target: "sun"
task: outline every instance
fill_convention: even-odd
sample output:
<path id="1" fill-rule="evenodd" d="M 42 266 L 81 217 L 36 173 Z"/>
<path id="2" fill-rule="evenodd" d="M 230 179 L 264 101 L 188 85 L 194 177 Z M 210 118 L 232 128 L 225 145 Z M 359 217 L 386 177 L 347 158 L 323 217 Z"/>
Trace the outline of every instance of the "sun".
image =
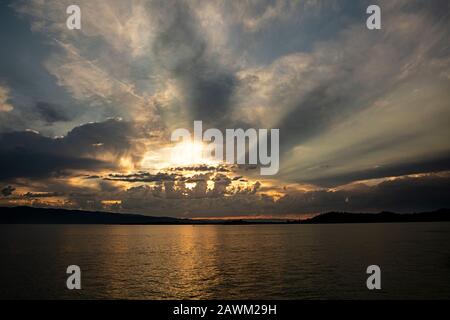
<path id="1" fill-rule="evenodd" d="M 170 162 L 174 165 L 180 165 L 184 166 L 189 165 L 195 165 L 202 164 L 206 163 L 209 159 L 205 156 L 206 150 L 202 143 L 187 142 L 183 142 L 174 146 L 171 152 Z"/>

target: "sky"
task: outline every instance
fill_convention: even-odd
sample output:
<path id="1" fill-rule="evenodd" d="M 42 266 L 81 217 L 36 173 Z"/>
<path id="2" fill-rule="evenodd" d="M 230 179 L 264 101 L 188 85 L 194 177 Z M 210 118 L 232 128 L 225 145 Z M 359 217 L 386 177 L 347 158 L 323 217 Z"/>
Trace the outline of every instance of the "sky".
<path id="1" fill-rule="evenodd" d="M 0 206 L 27 205 L 191 218 L 204 217 L 301 217 L 328 211 L 375 212 L 381 211 L 412 212 L 431 210 L 450 206 L 450 18 L 450 3 L 446 0 L 417 1 L 261 0 L 256 1 L 90 0 L 24 1 L 1 1 L 0 17 Z M 261 176 L 258 167 L 217 162 L 202 162 L 191 147 L 170 142 L 171 131 L 178 128 L 193 128 L 193 120 L 202 120 L 204 128 L 278 128 L 280 133 L 280 170 L 274 176 Z M 366 9 L 371 3 L 381 7 L 381 30 L 368 30 Z M 75 3 L 81 8 L 81 30 L 68 30 L 66 8 Z"/>

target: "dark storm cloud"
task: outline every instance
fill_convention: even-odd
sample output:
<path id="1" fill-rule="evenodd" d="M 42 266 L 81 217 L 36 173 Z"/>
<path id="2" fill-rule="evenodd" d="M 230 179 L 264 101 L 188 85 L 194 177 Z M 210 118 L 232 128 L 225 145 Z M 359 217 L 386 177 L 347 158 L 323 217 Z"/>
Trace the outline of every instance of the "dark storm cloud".
<path id="1" fill-rule="evenodd" d="M 28 177 L 32 178 L 43 177 L 68 169 L 82 169 L 86 170 L 115 167 L 114 164 L 96 159 L 96 155 L 100 155 L 108 152 L 114 155 L 120 155 L 130 150 L 134 129 L 130 123 L 111 119 L 101 123 L 90 123 L 77 127 L 61 138 L 49 138 L 33 131 L 4 133 L 0 135 L 0 180 L 21 177 Z"/>
<path id="2" fill-rule="evenodd" d="M 11 186 L 7 186 L 7 187 L 2 188 L 0 192 L 1 192 L 1 193 L 4 197 L 8 197 L 8 196 L 12 195 L 15 190 L 15 188 Z"/>
<path id="3" fill-rule="evenodd" d="M 303 213 L 337 211 L 368 212 L 375 212 L 385 210 L 404 212 L 431 210 L 450 206 L 450 196 L 448 192 L 450 185 L 450 177 L 446 176 L 430 175 L 417 177 L 406 177 L 393 180 L 387 180 L 375 186 L 369 186 L 362 184 L 356 185 L 351 188 L 337 191 L 324 190 L 307 192 L 292 193 L 280 199 L 278 203 L 279 209 L 287 212 Z"/>
<path id="4" fill-rule="evenodd" d="M 44 102 L 37 102 L 36 105 L 36 109 L 42 119 L 48 123 L 51 123 L 61 121 L 68 121 L 70 120 L 70 116 L 66 112 L 56 105 L 50 103 Z"/>
<path id="5" fill-rule="evenodd" d="M 281 145 L 281 150 L 286 150 L 292 147 L 293 144 L 297 144 L 307 140 L 318 134 L 339 118 L 346 118 L 346 110 L 350 109 L 352 97 L 345 92 L 333 88 L 338 85 L 335 80 L 321 84 L 303 97 L 301 101 L 294 103 L 294 110 L 287 115 L 278 126 L 282 129 L 282 136 L 280 137 Z M 359 89 L 354 87 L 355 91 Z"/>
<path id="6" fill-rule="evenodd" d="M 127 174 L 110 174 L 103 179 L 113 181 L 137 182 L 154 182 L 173 181 L 182 179 L 181 175 L 174 174 L 170 174 L 161 172 L 154 174 L 147 172 L 137 172 L 139 173 Z"/>
<path id="7" fill-rule="evenodd" d="M 177 167 L 169 168 L 169 170 L 174 171 L 210 171 L 223 172 L 227 172 L 231 171 L 229 169 L 222 165 L 213 166 L 203 165 L 197 165 L 193 166 L 181 166 Z"/>
<path id="8" fill-rule="evenodd" d="M 218 126 L 225 118 L 229 109 L 236 81 L 234 73 L 221 64 L 217 57 L 208 53 L 208 43 L 199 27 L 191 8 L 188 4 L 178 1 L 159 1 L 151 5 L 157 6 L 156 10 L 165 13 L 160 24 L 161 29 L 153 45 L 153 49 L 158 62 L 168 70 L 174 77 L 180 81 L 182 89 L 189 107 L 189 114 L 194 120 L 199 119 L 204 121 L 208 124 Z"/>
<path id="9" fill-rule="evenodd" d="M 57 192 L 41 192 L 37 193 L 33 192 L 28 192 L 22 195 L 23 198 L 45 198 L 56 197 L 64 195 L 63 193 Z"/>
<path id="10" fill-rule="evenodd" d="M 88 154 L 93 154 L 107 152 L 111 152 L 116 154 L 120 154 L 129 150 L 132 146 L 132 140 L 145 134 L 141 132 L 130 122 L 113 119 L 102 122 L 90 123 L 76 127 L 67 134 L 62 141 L 65 148 Z"/>
<path id="11" fill-rule="evenodd" d="M 3 3 L 0 12 L 0 37 L 4 50 L 0 50 L 0 83 L 7 85 L 11 90 L 11 103 L 14 107 L 13 111 L 0 117 L 0 132 L 23 130 L 29 127 L 37 127 L 42 125 L 42 119 L 47 130 L 57 134 L 67 131 L 71 127 L 56 128 L 47 125 L 54 122 L 51 120 L 62 121 L 67 121 L 75 117 L 82 117 L 83 113 L 90 112 L 86 105 L 78 102 L 65 90 L 61 90 L 57 80 L 46 68 L 45 63 L 51 53 L 55 48 L 53 42 L 49 40 L 48 35 L 30 31 L 30 22 L 20 17 L 14 9 L 15 1 L 9 1 Z M 40 110 L 35 102 L 44 101 L 52 106 L 59 107 L 52 110 Z M 102 119 L 92 113 L 90 114 L 96 120 Z M 62 109 L 58 106 L 66 106 Z M 82 122 L 87 120 L 79 120 Z"/>
<path id="12" fill-rule="evenodd" d="M 112 173 L 107 176 L 102 178 L 107 181 L 113 181 L 136 182 L 180 182 L 193 183 L 208 181 L 212 174 L 208 173 L 196 174 L 190 177 L 184 176 L 183 173 L 175 173 L 159 172 L 155 173 L 145 172 L 138 172 L 136 173 L 126 174 L 122 174 Z M 211 181 L 219 181 L 223 178 L 218 178 L 220 177 L 228 178 L 221 174 L 217 174 Z M 89 177 L 87 178 L 91 179 L 94 177 Z"/>
<path id="13" fill-rule="evenodd" d="M 105 163 L 98 160 L 73 156 L 73 157 L 61 155 L 41 153 L 35 150 L 31 150 L 21 149 L 23 150 L 13 151 L 6 153 L 0 152 L 0 166 L 2 170 L 0 174 L 0 179 L 2 180 L 20 177 L 37 178 L 44 178 L 49 176 L 53 173 L 60 172 L 66 169 L 82 169 L 86 170 L 104 168 L 109 166 Z"/>
<path id="14" fill-rule="evenodd" d="M 398 176 L 428 172 L 437 172 L 450 170 L 450 154 L 438 156 L 434 159 L 420 161 L 406 162 L 401 164 L 386 166 L 381 166 L 367 169 L 367 170 L 356 171 L 340 175 L 331 175 L 322 179 L 310 179 L 312 180 L 305 179 L 304 182 L 314 183 L 318 185 L 332 187 L 332 186 L 341 185 L 354 181 L 374 179 L 393 176 Z"/>

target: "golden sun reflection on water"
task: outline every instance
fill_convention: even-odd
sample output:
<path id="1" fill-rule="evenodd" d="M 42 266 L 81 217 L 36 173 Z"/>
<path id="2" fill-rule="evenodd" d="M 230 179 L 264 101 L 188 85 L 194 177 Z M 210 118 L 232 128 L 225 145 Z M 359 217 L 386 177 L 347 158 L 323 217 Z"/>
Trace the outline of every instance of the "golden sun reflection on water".
<path id="1" fill-rule="evenodd" d="M 430 223 L 400 224 L 346 225 L 247 225 L 157 226 L 53 225 L 22 225 L 0 226 L 0 253 L 2 260 L 10 262 L 2 267 L 0 297 L 19 298 L 150 299 L 298 299 L 302 298 L 359 299 L 372 297 L 365 285 L 365 267 L 376 261 L 385 267 L 384 277 L 389 285 L 378 295 L 382 298 L 434 297 L 439 298 L 450 297 L 450 290 L 443 279 L 448 278 L 448 249 L 436 243 L 448 243 L 450 223 Z M 67 265 L 79 265 L 82 271 L 82 290 L 68 291 L 65 286 Z M 423 288 L 421 293 L 414 289 L 418 287 Z"/>

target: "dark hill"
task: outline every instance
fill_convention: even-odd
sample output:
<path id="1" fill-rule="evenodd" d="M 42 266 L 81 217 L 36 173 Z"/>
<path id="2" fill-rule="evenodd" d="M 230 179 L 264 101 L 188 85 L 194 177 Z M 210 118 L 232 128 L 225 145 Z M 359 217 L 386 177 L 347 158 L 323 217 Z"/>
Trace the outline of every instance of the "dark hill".
<path id="1" fill-rule="evenodd" d="M 135 214 L 125 214 L 102 212 L 93 212 L 89 211 L 73 210 L 46 208 L 36 208 L 24 206 L 18 207 L 0 207 L 0 224 L 130 224 L 134 225 L 139 224 L 189 224 L 191 220 L 166 217 L 154 217 Z"/>
<path id="2" fill-rule="evenodd" d="M 303 221 L 300 223 L 309 224 L 318 224 L 341 223 L 371 223 L 394 222 L 422 222 L 445 221 L 450 221 L 450 209 L 439 209 L 439 210 L 428 212 L 401 214 L 389 212 L 382 212 L 377 214 L 359 213 L 333 212 L 325 213 Z"/>
<path id="3" fill-rule="evenodd" d="M 363 213 L 329 212 L 304 220 L 293 220 L 277 219 L 268 221 L 255 219 L 231 220 L 199 220 L 181 219 L 169 217 L 159 217 L 147 216 L 136 214 L 125 214 L 104 212 L 73 210 L 50 208 L 38 208 L 22 206 L 20 207 L 0 207 L 0 224 L 114 224 L 137 225 L 168 224 L 219 224 L 230 225 L 253 224 L 321 224 L 344 223 L 371 223 L 394 222 L 420 222 L 443 221 L 450 221 L 450 209 L 442 209 L 430 212 L 415 213 L 407 214 L 400 214 L 389 212 L 382 212 L 377 214 Z"/>

